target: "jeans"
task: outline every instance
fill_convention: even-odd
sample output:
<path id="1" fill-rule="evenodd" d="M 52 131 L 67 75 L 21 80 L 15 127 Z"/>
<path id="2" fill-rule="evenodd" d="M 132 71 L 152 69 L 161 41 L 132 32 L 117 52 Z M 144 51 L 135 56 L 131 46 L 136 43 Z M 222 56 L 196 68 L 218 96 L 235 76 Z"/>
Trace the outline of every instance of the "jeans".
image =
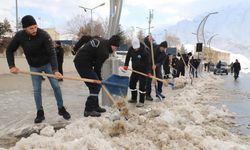
<path id="1" fill-rule="evenodd" d="M 42 104 L 41 85 L 42 81 L 42 76 L 32 75 L 31 76 L 32 82 L 34 94 L 35 104 L 36 102 L 36 108 L 37 110 L 41 110 L 43 109 Z M 61 90 L 59 85 L 57 79 L 49 77 L 48 78 L 53 89 L 54 93 L 57 103 L 58 108 L 62 108 L 63 106 L 63 102 Z M 39 67 L 31 67 L 30 65 L 30 71 L 33 72 L 44 72 L 48 74 L 53 74 L 51 64 L 46 64 L 46 65 Z"/>

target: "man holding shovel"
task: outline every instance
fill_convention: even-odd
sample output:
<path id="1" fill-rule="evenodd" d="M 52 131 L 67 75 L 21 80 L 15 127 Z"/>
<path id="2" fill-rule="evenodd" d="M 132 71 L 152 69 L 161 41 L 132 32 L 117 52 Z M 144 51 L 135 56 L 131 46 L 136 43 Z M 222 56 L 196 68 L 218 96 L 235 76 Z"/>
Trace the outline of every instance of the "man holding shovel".
<path id="1" fill-rule="evenodd" d="M 15 65 L 14 57 L 14 53 L 18 48 L 20 46 L 23 48 L 25 56 L 30 68 L 30 71 L 35 72 L 44 72 L 50 74 L 54 73 L 55 78 L 49 78 L 50 83 L 54 91 L 54 94 L 57 102 L 58 112 L 59 115 L 63 116 L 63 118 L 67 120 L 71 118 L 70 114 L 66 110 L 64 106 L 60 87 L 57 80 L 63 77 L 58 71 L 57 60 L 55 50 L 53 46 L 52 40 L 48 33 L 41 29 L 37 27 L 37 24 L 32 15 L 27 15 L 22 18 L 21 23 L 22 21 L 23 30 L 17 32 L 8 46 L 6 52 L 7 59 L 11 74 L 12 73 L 16 74 L 20 71 Z M 37 115 L 34 121 L 36 123 L 41 123 L 45 119 L 44 112 L 42 104 L 41 87 L 42 76 L 31 75 L 35 102 L 36 103 Z"/>
<path id="2" fill-rule="evenodd" d="M 97 80 L 102 80 L 101 74 L 101 70 L 102 66 L 106 59 L 108 59 L 110 53 L 112 53 L 118 49 L 120 41 L 120 37 L 116 35 L 114 35 L 108 40 L 98 37 L 90 39 L 87 43 L 78 50 L 75 57 L 74 62 L 76 69 L 81 77 L 81 78 L 85 78 Z M 85 83 L 89 89 L 90 95 L 89 95 L 85 104 L 85 108 L 84 115 L 86 117 L 90 116 L 93 117 L 98 117 L 102 115 L 100 113 L 107 111 L 105 109 L 100 107 L 98 101 L 98 95 L 100 91 L 101 87 L 101 85 L 96 83 L 91 83 L 85 82 Z M 81 45 L 83 45 L 84 41 Z"/>
<path id="3" fill-rule="evenodd" d="M 131 58 L 132 64 L 132 66 L 133 70 L 138 71 L 142 73 L 146 74 L 150 77 L 152 76 L 149 70 L 149 64 L 148 55 L 149 55 L 145 48 L 146 47 L 142 44 L 140 42 L 138 38 L 134 38 L 132 41 L 132 45 L 129 49 L 126 56 L 125 63 L 123 67 L 124 70 L 128 70 L 129 62 Z M 129 85 L 131 92 L 131 100 L 128 102 L 132 103 L 136 103 L 136 107 L 143 107 L 144 105 L 145 98 L 146 92 L 145 90 L 146 86 L 146 77 L 140 74 L 138 74 L 134 72 L 133 71 L 130 77 L 130 81 Z M 136 85 L 139 80 L 139 103 L 137 103 L 137 101 L 137 97 L 138 93 L 136 87 Z"/>
<path id="4" fill-rule="evenodd" d="M 166 53 L 167 47 L 168 49 L 168 45 L 167 41 L 163 41 L 163 43 L 162 41 L 158 47 L 157 47 L 155 55 L 155 65 L 156 77 L 162 79 L 162 66 L 167 56 Z M 156 97 L 160 99 L 161 100 L 165 98 L 164 94 L 163 96 L 162 93 L 162 87 L 163 83 L 159 81 L 157 81 L 156 93 Z"/>

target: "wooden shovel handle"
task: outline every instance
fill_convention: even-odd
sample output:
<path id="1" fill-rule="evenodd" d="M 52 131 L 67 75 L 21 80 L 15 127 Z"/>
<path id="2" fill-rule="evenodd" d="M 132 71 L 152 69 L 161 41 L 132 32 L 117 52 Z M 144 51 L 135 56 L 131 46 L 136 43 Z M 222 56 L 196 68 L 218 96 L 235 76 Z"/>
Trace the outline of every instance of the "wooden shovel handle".
<path id="1" fill-rule="evenodd" d="M 136 73 L 144 76 L 149 77 L 147 74 L 141 72 L 128 68 L 128 70 L 129 70 Z M 156 77 L 154 76 L 150 76 L 150 78 L 157 80 L 166 84 L 167 84 L 167 81 Z"/>
<path id="2" fill-rule="evenodd" d="M 64 77 L 61 78 L 71 80 L 82 81 L 92 83 L 99 84 L 103 83 L 99 80 L 89 79 L 85 78 L 73 77 L 62 76 Z M 18 71 L 18 73 L 23 74 L 32 75 L 43 76 L 55 78 L 56 77 L 52 74 L 43 73 L 35 72 L 22 71 Z"/>

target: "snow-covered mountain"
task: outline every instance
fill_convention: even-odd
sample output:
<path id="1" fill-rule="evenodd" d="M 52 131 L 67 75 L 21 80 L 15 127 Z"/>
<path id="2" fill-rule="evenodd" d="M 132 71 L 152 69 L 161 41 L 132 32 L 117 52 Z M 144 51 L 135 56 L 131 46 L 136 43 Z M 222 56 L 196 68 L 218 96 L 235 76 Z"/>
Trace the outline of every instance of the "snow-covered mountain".
<path id="1" fill-rule="evenodd" d="M 225 7 L 219 10 L 214 10 L 220 12 L 217 14 L 211 15 L 207 20 L 205 27 L 205 39 L 207 42 L 209 38 L 215 34 L 219 35 L 214 37 L 211 43 L 211 46 L 216 47 L 220 49 L 227 50 L 233 53 L 237 53 L 242 54 L 248 58 L 250 58 L 250 2 L 249 0 L 237 4 Z M 196 35 L 191 33 L 196 33 L 198 26 L 201 21 L 208 13 L 207 12 L 197 17 L 192 20 L 184 20 L 179 22 L 175 25 L 170 27 L 163 26 L 156 29 L 155 32 L 159 32 L 167 28 L 167 34 L 173 34 L 179 37 L 184 44 L 191 43 L 196 43 Z"/>

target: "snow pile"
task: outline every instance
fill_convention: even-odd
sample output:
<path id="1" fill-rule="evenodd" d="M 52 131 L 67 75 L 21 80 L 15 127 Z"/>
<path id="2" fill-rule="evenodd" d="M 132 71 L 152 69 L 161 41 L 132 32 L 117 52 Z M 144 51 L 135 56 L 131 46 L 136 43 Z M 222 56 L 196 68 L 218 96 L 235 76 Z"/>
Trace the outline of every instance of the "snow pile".
<path id="1" fill-rule="evenodd" d="M 228 128 L 233 124 L 230 118 L 231 114 L 226 107 L 219 108 L 205 104 L 215 99 L 211 94 L 203 92 L 217 87 L 215 83 L 219 83 L 223 82 L 223 78 L 210 75 L 206 75 L 206 78 L 195 79 L 194 85 L 187 84 L 185 88 L 177 90 L 176 94 L 169 96 L 164 102 L 154 102 L 146 103 L 145 107 L 140 109 L 130 106 L 130 110 L 133 115 L 127 120 L 122 119 L 114 122 L 103 116 L 99 118 L 79 118 L 79 120 L 73 122 L 62 129 L 55 131 L 52 126 L 48 126 L 41 130 L 40 135 L 33 133 L 30 137 L 21 139 L 11 150 L 28 149 L 53 149 L 57 150 L 66 149 L 72 149 L 76 150 L 81 149 L 107 149 L 111 150 L 120 149 L 148 149 L 152 150 L 157 149 L 221 149 L 225 150 L 230 149 L 250 149 L 250 144 L 243 140 L 238 136 L 228 131 Z M 137 113 L 141 111 L 147 111 L 144 113 Z"/>

